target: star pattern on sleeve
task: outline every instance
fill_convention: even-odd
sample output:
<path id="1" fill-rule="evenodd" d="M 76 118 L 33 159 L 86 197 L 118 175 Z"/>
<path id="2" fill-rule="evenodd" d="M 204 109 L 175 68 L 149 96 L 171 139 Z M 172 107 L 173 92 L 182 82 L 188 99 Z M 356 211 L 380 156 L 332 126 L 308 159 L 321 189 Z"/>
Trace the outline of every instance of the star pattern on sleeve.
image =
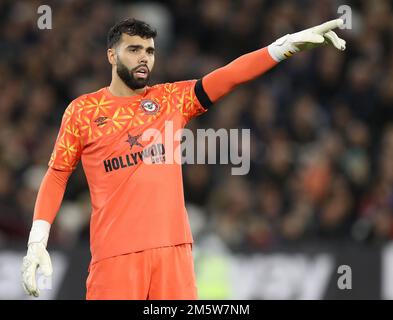
<path id="1" fill-rule="evenodd" d="M 74 117 L 75 111 L 75 103 L 73 102 L 68 106 L 63 115 L 62 122 L 58 136 L 56 141 L 55 146 L 50 158 L 49 166 L 59 170 L 71 171 L 74 170 L 80 158 L 81 151 L 80 134 L 79 128 L 76 121 Z"/>
<path id="2" fill-rule="evenodd" d="M 170 104 L 172 109 L 178 110 L 185 118 L 187 122 L 194 117 L 206 111 L 200 104 L 195 94 L 194 89 L 195 84 L 197 80 L 191 80 L 189 81 L 185 81 L 177 82 L 169 84 L 165 87 L 165 91 L 166 95 L 165 98 L 168 104 Z"/>

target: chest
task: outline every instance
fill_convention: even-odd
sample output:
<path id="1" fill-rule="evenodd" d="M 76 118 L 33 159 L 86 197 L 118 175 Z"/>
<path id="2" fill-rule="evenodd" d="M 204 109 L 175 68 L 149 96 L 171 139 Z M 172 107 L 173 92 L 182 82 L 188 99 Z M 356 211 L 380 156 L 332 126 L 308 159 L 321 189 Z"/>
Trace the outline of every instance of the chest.
<path id="1" fill-rule="evenodd" d="M 85 114 L 80 116 L 80 121 L 79 125 L 84 155 L 101 158 L 105 158 L 129 152 L 142 151 L 148 146 L 154 144 L 165 144 L 166 141 L 174 139 L 175 135 L 178 136 L 184 125 L 184 120 L 180 113 L 173 109 L 166 108 L 165 102 L 155 99 L 142 99 L 136 101 L 121 103 L 114 105 L 104 103 L 99 107 L 85 108 Z"/>

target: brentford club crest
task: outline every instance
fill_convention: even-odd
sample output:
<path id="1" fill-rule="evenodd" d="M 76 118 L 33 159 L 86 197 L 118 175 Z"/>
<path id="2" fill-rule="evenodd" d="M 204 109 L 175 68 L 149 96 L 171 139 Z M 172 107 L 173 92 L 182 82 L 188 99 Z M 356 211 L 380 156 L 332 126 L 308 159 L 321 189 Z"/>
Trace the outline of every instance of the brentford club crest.
<path id="1" fill-rule="evenodd" d="M 142 100 L 140 105 L 143 110 L 146 114 L 151 115 L 155 114 L 159 111 L 160 107 L 158 103 L 152 100 Z"/>

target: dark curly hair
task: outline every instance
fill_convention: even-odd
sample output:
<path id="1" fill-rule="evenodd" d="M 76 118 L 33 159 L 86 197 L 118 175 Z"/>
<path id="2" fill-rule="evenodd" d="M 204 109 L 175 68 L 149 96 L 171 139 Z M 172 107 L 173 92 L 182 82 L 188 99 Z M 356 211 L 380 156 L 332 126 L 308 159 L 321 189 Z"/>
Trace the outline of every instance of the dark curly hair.
<path id="1" fill-rule="evenodd" d="M 145 22 L 135 19 L 131 18 L 127 18 L 115 24 L 109 31 L 107 37 L 107 49 L 112 48 L 120 41 L 122 33 L 132 36 L 136 35 L 141 37 L 145 39 L 151 38 L 155 38 L 158 32 Z"/>

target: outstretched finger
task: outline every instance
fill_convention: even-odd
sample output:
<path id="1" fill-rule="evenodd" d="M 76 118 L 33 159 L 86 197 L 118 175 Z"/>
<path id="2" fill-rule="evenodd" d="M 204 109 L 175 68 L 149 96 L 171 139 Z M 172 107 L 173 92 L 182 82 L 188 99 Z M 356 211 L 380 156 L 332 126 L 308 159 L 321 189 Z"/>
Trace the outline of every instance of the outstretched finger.
<path id="1" fill-rule="evenodd" d="M 314 28 L 314 32 L 319 34 L 323 34 L 331 30 L 339 27 L 343 25 L 344 23 L 345 22 L 341 19 L 336 19 L 324 23 Z"/>

